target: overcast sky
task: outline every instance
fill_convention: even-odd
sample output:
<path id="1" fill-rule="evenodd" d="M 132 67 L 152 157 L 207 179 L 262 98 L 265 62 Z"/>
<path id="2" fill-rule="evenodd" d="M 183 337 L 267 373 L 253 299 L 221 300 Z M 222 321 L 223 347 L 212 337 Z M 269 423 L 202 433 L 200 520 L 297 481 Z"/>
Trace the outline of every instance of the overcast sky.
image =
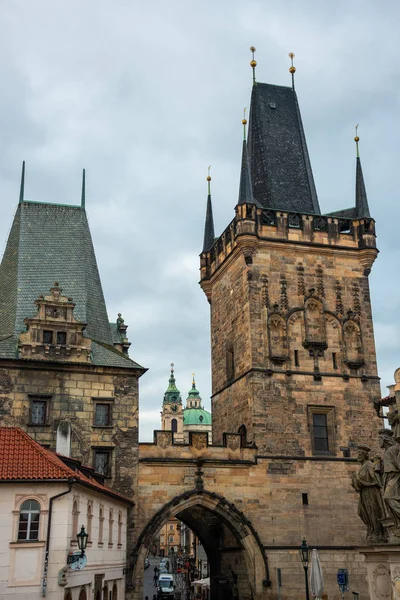
<path id="1" fill-rule="evenodd" d="M 21 160 L 27 160 L 25 196 L 28 200 L 79 204 L 82 167 L 87 169 L 86 205 L 110 318 L 122 312 L 128 327 L 132 358 L 150 370 L 141 378 L 140 400 L 141 440 L 152 440 L 152 429 L 160 427 L 160 410 L 171 361 L 175 363 L 177 384 L 185 401 L 193 370 L 206 408 L 210 408 L 211 379 L 210 374 L 209 306 L 198 284 L 206 199 L 207 165 L 212 164 L 212 191 L 216 231 L 219 235 L 234 216 L 240 166 L 243 107 L 248 106 L 251 89 L 250 45 L 256 45 L 257 81 L 290 86 L 288 51 L 296 53 L 296 85 L 321 208 L 324 213 L 354 204 L 355 162 L 354 125 L 359 123 L 360 149 L 371 213 L 376 220 L 380 253 L 370 277 L 382 394 L 399 366 L 399 174 L 399 67 L 398 46 L 400 5 L 396 0 L 322 1 L 155 0 L 146 3 L 135 0 L 0 0 L 0 238 L 3 249 L 18 199 Z"/>

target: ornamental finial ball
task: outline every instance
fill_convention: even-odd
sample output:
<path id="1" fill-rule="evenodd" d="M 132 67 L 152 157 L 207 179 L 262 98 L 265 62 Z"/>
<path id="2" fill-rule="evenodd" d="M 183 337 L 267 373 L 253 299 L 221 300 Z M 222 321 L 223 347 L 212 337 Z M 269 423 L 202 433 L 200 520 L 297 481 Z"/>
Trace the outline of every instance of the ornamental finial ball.
<path id="1" fill-rule="evenodd" d="M 293 66 L 292 65 L 289 69 L 289 71 L 292 75 L 293 74 L 296 72 L 296 68 Z"/>
<path id="2" fill-rule="evenodd" d="M 250 65 L 253 69 L 254 68 L 257 66 L 257 62 L 255 60 L 251 60 L 253 61 L 250 61 Z"/>
<path id="3" fill-rule="evenodd" d="M 359 138 L 360 140 L 359 136 L 355 136 L 354 140 L 355 142 L 359 142 Z"/>
<path id="4" fill-rule="evenodd" d="M 246 125 L 247 124 L 247 120 L 245 119 L 243 119 L 242 122 L 243 125 Z"/>
<path id="5" fill-rule="evenodd" d="M 256 50 L 257 49 L 253 46 L 252 47 L 251 45 L 250 50 L 253 54 Z"/>
<path id="6" fill-rule="evenodd" d="M 210 177 L 208 174 L 207 179 L 208 182 L 211 181 L 211 175 Z"/>

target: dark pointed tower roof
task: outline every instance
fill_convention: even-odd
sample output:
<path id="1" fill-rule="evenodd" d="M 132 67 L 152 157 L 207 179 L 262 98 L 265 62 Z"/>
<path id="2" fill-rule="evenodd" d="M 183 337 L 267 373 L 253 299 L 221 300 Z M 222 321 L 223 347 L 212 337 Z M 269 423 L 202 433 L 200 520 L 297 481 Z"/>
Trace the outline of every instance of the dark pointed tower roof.
<path id="1" fill-rule="evenodd" d="M 174 374 L 174 365 L 175 364 L 171 363 L 171 369 L 168 387 L 164 394 L 163 404 L 173 403 L 177 403 L 181 404 L 182 402 L 180 392 L 176 385 L 176 382 Z"/>
<path id="2" fill-rule="evenodd" d="M 205 224 L 204 235 L 203 248 L 202 252 L 208 252 L 214 244 L 215 238 L 214 224 L 212 206 L 210 185 L 211 179 L 209 173 L 207 178 L 208 184 L 208 191 L 207 204 Z"/>
<path id="3" fill-rule="evenodd" d="M 265 208 L 306 213 L 321 214 L 311 168 L 296 92 L 293 88 L 261 83 L 254 83 L 252 92 L 248 142 L 247 150 L 250 166 L 253 195 L 255 201 Z"/>
<path id="4" fill-rule="evenodd" d="M 87 323 L 84 335 L 92 340 L 92 363 L 102 365 L 144 369 L 125 355 L 117 351 L 114 346 L 93 245 L 85 210 L 79 206 L 50 204 L 23 200 L 18 205 L 0 267 L 0 358 L 18 358 L 17 349 L 18 338 L 24 327 L 24 318 L 36 316 L 37 311 L 35 300 L 41 295 L 47 293 L 55 281 L 59 282 L 66 295 L 72 298 L 75 304 L 74 315 L 78 321 Z"/>
<path id="5" fill-rule="evenodd" d="M 354 139 L 356 143 L 356 217 L 361 218 L 370 218 L 370 214 L 365 186 L 362 169 L 359 153 L 359 147 L 358 124 L 356 127 L 356 135 Z"/>

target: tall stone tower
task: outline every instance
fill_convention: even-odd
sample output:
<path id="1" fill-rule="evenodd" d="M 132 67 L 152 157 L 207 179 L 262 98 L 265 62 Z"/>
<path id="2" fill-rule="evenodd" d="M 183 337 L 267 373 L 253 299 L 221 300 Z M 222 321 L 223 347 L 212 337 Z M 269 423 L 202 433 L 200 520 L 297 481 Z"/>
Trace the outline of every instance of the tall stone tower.
<path id="1" fill-rule="evenodd" d="M 295 87 L 285 87 L 255 82 L 252 90 L 248 138 L 245 119 L 239 194 L 234 217 L 219 237 L 215 238 L 210 189 L 208 199 L 203 251 L 201 255 L 201 285 L 211 306 L 212 386 L 213 443 L 221 443 L 225 431 L 240 431 L 247 441 L 256 444 L 261 455 L 300 456 L 347 456 L 353 442 L 370 442 L 378 425 L 372 402 L 380 396 L 375 350 L 368 277 L 377 254 L 374 221 L 370 216 L 356 137 L 357 148 L 355 202 L 352 207 L 322 216 L 316 192 Z"/>
<path id="2" fill-rule="evenodd" d="M 164 395 L 161 416 L 161 426 L 162 430 L 168 430 L 174 432 L 174 439 L 177 443 L 183 441 L 183 406 L 180 392 L 177 387 L 174 372 L 174 364 L 171 362 L 171 371 L 168 386 Z"/>

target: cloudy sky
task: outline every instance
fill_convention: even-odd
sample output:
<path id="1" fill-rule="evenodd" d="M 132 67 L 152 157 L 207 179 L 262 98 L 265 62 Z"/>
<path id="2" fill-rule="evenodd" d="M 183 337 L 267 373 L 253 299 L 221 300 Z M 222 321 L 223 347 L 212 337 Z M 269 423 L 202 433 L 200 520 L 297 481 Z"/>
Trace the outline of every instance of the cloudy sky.
<path id="1" fill-rule="evenodd" d="M 150 440 L 160 421 L 159 412 L 172 360 L 175 364 L 177 383 L 185 400 L 193 370 L 206 407 L 210 407 L 209 306 L 198 284 L 205 209 L 207 165 L 212 164 L 212 191 L 217 234 L 230 222 L 237 197 L 242 135 L 241 119 L 251 91 L 250 45 L 257 46 L 257 80 L 290 86 L 288 51 L 296 53 L 296 83 L 320 204 L 324 213 L 353 205 L 355 164 L 354 125 L 359 123 L 360 148 L 371 211 L 376 220 L 380 253 L 370 278 L 378 356 L 383 394 L 399 364 L 399 206 L 398 187 L 400 90 L 399 85 L 398 29 L 400 5 L 396 0 L 371 1 L 275 0 L 246 1 L 226 0 L 155 0 L 146 3 L 135 0 L 0 0 L 0 238 L 3 248 L 18 200 L 21 160 L 27 160 L 26 200 L 79 204 L 81 169 L 87 168 L 87 208 L 110 318 L 121 311 L 129 328 L 132 358 L 150 369 L 141 380 L 141 440 Z"/>

